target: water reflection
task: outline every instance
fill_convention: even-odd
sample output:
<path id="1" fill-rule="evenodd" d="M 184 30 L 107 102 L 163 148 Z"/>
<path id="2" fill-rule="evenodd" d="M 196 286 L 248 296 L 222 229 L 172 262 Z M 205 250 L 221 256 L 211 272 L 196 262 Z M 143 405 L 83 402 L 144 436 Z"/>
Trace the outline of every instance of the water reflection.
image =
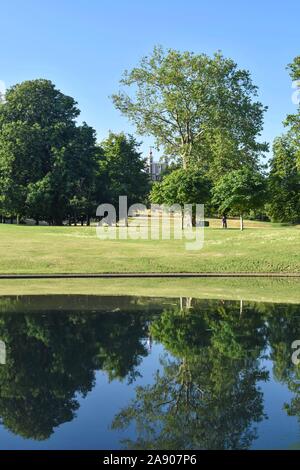
<path id="1" fill-rule="evenodd" d="M 194 302 L 194 306 L 189 308 L 179 308 L 164 310 L 159 318 L 153 321 L 151 328 L 152 337 L 161 343 L 172 356 L 161 357 L 162 371 L 157 373 L 153 384 L 137 389 L 136 397 L 130 405 L 119 413 L 113 424 L 114 428 L 124 428 L 134 420 L 138 431 L 136 441 L 123 441 L 127 448 L 168 449 L 239 449 L 248 448 L 257 435 L 253 425 L 264 418 L 263 405 L 263 395 L 256 383 L 268 379 L 268 373 L 260 367 L 258 359 L 264 351 L 267 331 L 262 316 L 252 307 L 242 316 L 234 304 L 218 305 L 211 303 L 204 306 L 199 302 Z"/>
<path id="2" fill-rule="evenodd" d="M 111 380 L 117 378 L 133 381 L 139 372 L 137 368 L 147 351 L 142 341 L 146 334 L 146 316 L 120 312 L 116 315 L 109 313 L 84 313 L 48 312 L 43 314 L 31 313 L 8 313 L 0 315 L 0 336 L 5 339 L 7 354 L 6 366 L 0 367 L 0 415 L 2 423 L 11 431 L 24 437 L 39 440 L 47 439 L 52 433 L 55 427 L 72 419 L 79 406 L 74 394 L 79 393 L 84 397 L 93 388 L 95 381 L 95 371 L 100 369 L 106 371 Z"/>
<path id="3" fill-rule="evenodd" d="M 285 385 L 292 394 L 290 402 L 281 402 L 287 416 L 300 416 L 300 369 L 291 362 L 291 343 L 300 337 L 300 306 L 212 301 L 189 299 L 77 298 L 73 296 L 56 298 L 0 298 L 0 337 L 6 349 L 6 365 L 0 365 L 0 418 L 3 426 L 17 435 L 34 440 L 47 440 L 61 424 L 75 420 L 81 401 L 95 385 L 95 371 L 104 371 L 111 382 L 126 383 L 133 393 L 126 406 L 111 415 L 111 429 L 116 433 L 122 431 L 121 447 L 139 449 L 249 449 L 258 437 L 259 424 L 267 418 L 264 401 L 263 384 L 273 379 Z M 150 382 L 143 379 L 144 358 L 151 358 L 152 349 L 160 344 L 159 364 L 153 356 L 153 377 Z M 272 378 L 265 366 L 266 358 L 272 362 Z M 99 395 L 97 406 L 106 407 Z"/>

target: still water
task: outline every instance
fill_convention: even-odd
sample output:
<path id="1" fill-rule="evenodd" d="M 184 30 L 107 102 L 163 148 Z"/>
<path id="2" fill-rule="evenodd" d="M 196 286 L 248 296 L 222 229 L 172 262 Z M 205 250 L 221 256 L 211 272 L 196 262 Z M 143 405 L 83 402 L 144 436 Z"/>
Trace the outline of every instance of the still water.
<path id="1" fill-rule="evenodd" d="M 29 297 L 0 297 L 0 304 L 0 449 L 7 449 L 289 449 L 300 448 L 300 366 L 295 366 L 291 358 L 293 351 L 291 344 L 300 337 L 300 305 L 291 305 L 211 300 L 81 296 L 33 296 Z"/>

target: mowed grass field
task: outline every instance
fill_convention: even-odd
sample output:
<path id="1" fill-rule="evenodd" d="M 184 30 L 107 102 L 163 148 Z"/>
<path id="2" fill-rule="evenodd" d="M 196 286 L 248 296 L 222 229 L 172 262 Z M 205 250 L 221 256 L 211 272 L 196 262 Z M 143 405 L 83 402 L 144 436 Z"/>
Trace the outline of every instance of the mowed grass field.
<path id="1" fill-rule="evenodd" d="M 73 227 L 23 226 L 0 224 L 0 273 L 22 274 L 27 273 L 95 273 L 156 272 L 214 272 L 219 273 L 250 272 L 265 272 L 300 273 L 300 227 L 288 227 L 256 222 L 245 222 L 246 228 L 244 232 L 238 230 L 238 221 L 229 221 L 229 229 L 225 230 L 219 229 L 220 221 L 211 221 L 211 226 L 205 230 L 204 248 L 197 251 L 186 251 L 185 240 L 99 240 L 96 235 L 96 227 Z"/>
<path id="2" fill-rule="evenodd" d="M 147 279 L 143 278 L 133 279 L 93 279 L 28 279 L 0 280 L 0 303 L 4 301 L 6 296 L 39 295 L 57 295 L 112 296 L 131 296 L 163 298 L 170 298 L 189 297 L 203 299 L 236 300 L 300 304 L 300 279 L 296 278 L 283 279 L 257 278 L 173 278 Z"/>

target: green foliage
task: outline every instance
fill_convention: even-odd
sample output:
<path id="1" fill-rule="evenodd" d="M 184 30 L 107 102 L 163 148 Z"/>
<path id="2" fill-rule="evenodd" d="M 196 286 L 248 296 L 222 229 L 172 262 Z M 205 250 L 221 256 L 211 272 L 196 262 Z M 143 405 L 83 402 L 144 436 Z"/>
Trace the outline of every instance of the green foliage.
<path id="1" fill-rule="evenodd" d="M 218 207 L 219 212 L 224 213 L 230 212 L 234 214 L 238 214 L 242 215 L 247 213 L 251 210 L 256 210 L 263 206 L 266 199 L 266 185 L 265 178 L 260 173 L 249 168 L 246 167 L 242 169 L 233 171 L 223 176 L 215 186 L 213 190 L 213 198 L 212 203 Z"/>
<path id="2" fill-rule="evenodd" d="M 289 129 L 290 138 L 293 140 L 293 144 L 295 145 L 298 171 L 300 168 L 300 101 L 298 105 L 297 113 L 288 115 L 285 121 L 285 124 Z M 294 59 L 294 60 L 288 67 L 289 73 L 290 71 L 290 76 L 292 80 L 297 82 L 298 88 L 299 90 L 300 70 L 300 55 Z"/>
<path id="3" fill-rule="evenodd" d="M 154 183 L 150 195 L 151 202 L 158 204 L 165 204 L 170 206 L 174 204 L 179 204 L 183 206 L 185 204 L 205 204 L 209 199 L 211 186 L 207 177 L 203 176 L 203 173 L 198 169 L 194 167 L 191 167 L 187 169 L 178 169 L 163 177 L 162 181 Z"/>
<path id="4" fill-rule="evenodd" d="M 190 310 L 186 309 L 172 309 L 164 310 L 158 319 L 152 323 L 150 330 L 154 338 L 158 341 L 164 344 L 168 351 L 177 357 L 187 357 L 192 356 L 197 352 L 199 348 L 208 344 L 210 335 L 207 329 L 205 331 L 206 323 L 203 317 L 198 315 L 198 312 L 193 309 Z M 199 331 L 203 331 L 203 336 L 199 337 Z"/>
<path id="5" fill-rule="evenodd" d="M 2 211 L 13 216 L 20 215 L 34 217 L 37 221 L 42 218 L 48 222 L 60 224 L 70 213 L 69 201 L 75 197 L 86 202 L 85 214 L 89 213 L 91 209 L 95 167 L 95 131 L 85 124 L 77 127 L 76 122 L 79 112 L 74 100 L 60 92 L 49 80 L 30 80 L 14 86 L 6 92 L 6 102 L 0 106 L 0 201 Z"/>
<path id="6" fill-rule="evenodd" d="M 269 187 L 270 199 L 268 206 L 268 213 L 273 220 L 281 222 L 297 223 L 300 222 L 300 170 L 298 164 L 297 149 L 290 134 L 275 139 L 273 147 L 273 157 L 270 163 Z"/>
<path id="7" fill-rule="evenodd" d="M 239 168 L 242 163 L 255 164 L 260 153 L 268 148 L 265 144 L 258 144 L 256 139 L 262 129 L 264 109 L 260 102 L 252 100 L 257 96 L 257 89 L 253 84 L 248 71 L 239 69 L 234 61 L 225 58 L 218 52 L 212 58 L 204 54 L 197 55 L 190 52 L 181 52 L 170 49 L 165 53 L 161 47 L 155 47 L 151 56 L 142 58 L 139 66 L 124 74 L 121 84 L 135 92 L 131 96 L 124 92 L 120 92 L 112 97 L 114 104 L 136 127 L 139 134 L 155 136 L 157 147 L 162 146 L 166 156 L 177 159 L 186 167 L 195 162 L 205 171 L 209 172 L 212 178 L 217 178 L 226 171 Z"/>
<path id="8" fill-rule="evenodd" d="M 164 345 L 166 353 L 161 359 L 161 369 L 153 376 L 154 384 L 136 387 L 136 394 L 131 403 L 117 414 L 113 423 L 113 429 L 126 429 L 134 424 L 137 435 L 135 439 L 124 439 L 125 448 L 137 449 L 248 449 L 257 436 L 255 424 L 267 417 L 264 411 L 261 382 L 269 380 L 269 373 L 260 363 L 265 359 L 272 360 L 275 379 L 286 385 L 292 394 L 291 403 L 285 403 L 284 408 L 288 415 L 300 417 L 300 392 L 299 381 L 300 367 L 293 364 L 291 360 L 291 344 L 299 333 L 299 306 L 291 305 L 279 306 L 275 304 L 241 304 L 234 302 L 198 301 L 190 298 L 190 309 L 181 309 L 177 308 L 165 310 L 162 315 L 151 323 L 151 332 L 154 339 Z"/>
<path id="9" fill-rule="evenodd" d="M 268 374 L 259 364 L 257 360 L 261 356 L 266 344 L 266 330 L 263 317 L 253 308 L 248 306 L 242 317 L 236 303 L 197 302 L 193 300 L 189 309 L 164 310 L 162 316 L 152 322 L 151 331 L 153 338 L 163 344 L 167 352 L 161 359 L 161 370 L 154 375 L 154 383 L 148 386 L 136 388 L 136 395 L 130 404 L 117 415 L 113 423 L 113 429 L 125 429 L 134 423 L 137 431 L 137 437 L 134 441 L 129 439 L 123 441 L 127 448 L 140 449 L 248 449 L 256 436 L 255 424 L 263 419 L 263 395 L 257 384 L 268 379 Z"/>
<path id="10" fill-rule="evenodd" d="M 130 135 L 126 136 L 124 133 L 116 134 L 110 132 L 109 136 L 101 144 L 103 154 L 103 158 L 100 164 L 100 180 L 106 182 L 107 189 L 106 194 L 106 202 L 113 204 L 117 208 L 119 200 L 119 196 L 127 196 L 129 206 L 135 203 L 145 203 L 149 189 L 149 176 L 146 171 L 146 161 L 142 159 L 141 154 L 138 150 L 139 143 Z"/>
<path id="11" fill-rule="evenodd" d="M 292 395 L 284 408 L 289 415 L 300 417 L 300 368 L 291 362 L 291 344 L 298 335 L 300 326 L 299 305 L 265 304 L 186 299 L 185 308 L 180 308 L 176 299 L 170 299 L 167 309 L 159 302 L 150 305 L 140 298 L 133 309 L 127 298 L 119 301 L 120 310 L 115 311 L 115 303 L 106 298 L 89 303 L 89 298 L 74 299 L 76 311 L 70 311 L 70 297 L 59 298 L 59 312 L 53 306 L 53 298 L 49 298 L 49 307 L 45 310 L 45 300 L 22 297 L 4 297 L 0 302 L 0 339 L 5 342 L 7 354 L 6 366 L 0 368 L 0 417 L 3 426 L 24 438 L 43 440 L 49 438 L 56 427 L 75 418 L 79 405 L 79 396 L 85 397 L 95 384 L 95 371 L 103 370 L 110 379 L 134 381 L 140 376 L 139 366 L 147 353 L 144 340 L 151 335 L 152 341 L 160 343 L 164 350 L 160 357 L 160 366 L 149 385 L 140 385 L 135 388 L 135 394 L 126 407 L 120 410 L 113 420 L 112 428 L 119 431 L 130 427 L 130 437 L 134 424 L 135 438 L 122 441 L 126 447 L 137 449 L 249 449 L 257 436 L 256 425 L 265 418 L 262 382 L 269 380 L 269 373 L 262 364 L 263 359 L 272 360 L 275 379 L 287 386 Z M 81 310 L 81 301 L 85 306 L 90 305 L 90 310 Z M 39 301 L 44 309 L 38 313 Z"/>
<path id="12" fill-rule="evenodd" d="M 74 418 L 79 407 L 78 396 L 85 396 L 93 388 L 95 381 L 95 370 L 100 369 L 106 372 L 110 380 L 127 378 L 130 382 L 138 376 L 137 368 L 142 358 L 147 353 L 142 341 L 147 329 L 146 317 L 129 311 L 118 313 L 117 317 L 111 313 L 83 312 L 49 311 L 43 315 L 34 313 L 18 314 L 5 312 L 5 308 L 0 317 L 0 337 L 6 343 L 7 357 L 6 365 L 0 369 L 0 410 L 1 424 L 13 432 L 23 437 L 38 440 L 48 439 L 56 427 Z"/>
<path id="13" fill-rule="evenodd" d="M 270 201 L 267 207 L 267 211 L 271 218 L 275 221 L 293 223 L 298 223 L 300 220 L 300 102 L 296 113 L 288 115 L 284 123 L 288 128 L 288 132 L 284 135 L 275 139 L 273 146 L 273 157 L 270 163 L 269 187 L 270 197 Z M 300 69 L 300 56 L 297 56 L 288 68 L 292 80 L 296 82 L 299 89 Z"/>

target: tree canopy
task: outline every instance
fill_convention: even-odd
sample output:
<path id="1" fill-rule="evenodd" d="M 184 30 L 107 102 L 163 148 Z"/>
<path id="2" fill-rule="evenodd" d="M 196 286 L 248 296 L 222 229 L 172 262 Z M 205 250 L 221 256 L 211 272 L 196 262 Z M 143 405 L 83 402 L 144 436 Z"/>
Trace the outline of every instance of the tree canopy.
<path id="1" fill-rule="evenodd" d="M 268 184 L 271 197 L 268 203 L 267 210 L 270 217 L 275 221 L 280 222 L 299 223 L 300 219 L 300 169 L 298 165 L 298 160 L 297 149 L 290 134 L 278 138 L 274 141 L 273 150 L 273 157 L 270 163 L 270 172 Z"/>
<path id="2" fill-rule="evenodd" d="M 139 144 L 133 136 L 129 135 L 127 136 L 123 133 L 118 134 L 110 132 L 108 138 L 102 141 L 100 145 L 103 153 L 103 158 L 100 164 L 100 170 L 101 176 L 107 183 L 106 201 L 118 207 L 119 196 L 127 196 L 129 206 L 136 203 L 142 203 L 146 202 L 150 186 L 149 174 L 147 173 L 146 162 L 139 151 Z"/>
<path id="3" fill-rule="evenodd" d="M 136 127 L 139 134 L 153 136 L 158 147 L 163 147 L 166 157 L 179 159 L 184 168 L 196 161 L 202 170 L 209 171 L 212 176 L 216 177 L 228 170 L 239 168 L 241 164 L 255 165 L 259 156 L 268 147 L 263 143 L 258 143 L 257 138 L 262 130 L 264 109 L 260 102 L 256 101 L 257 89 L 253 84 L 248 71 L 239 69 L 233 60 L 225 58 L 218 52 L 212 58 L 204 54 L 194 54 L 190 52 L 181 52 L 171 49 L 166 52 L 160 47 L 155 47 L 152 54 L 143 58 L 137 67 L 124 74 L 121 84 L 126 89 L 132 90 L 131 94 L 123 90 L 111 97 L 115 105 Z"/>
<path id="4" fill-rule="evenodd" d="M 212 203 L 216 205 L 221 213 L 225 213 L 230 212 L 239 214 L 241 218 L 241 231 L 243 228 L 243 215 L 251 210 L 256 210 L 263 206 L 266 199 L 266 182 L 264 176 L 257 171 L 254 171 L 250 168 L 244 167 L 243 169 L 232 171 L 220 179 L 213 189 L 213 196 Z"/>
<path id="5" fill-rule="evenodd" d="M 38 79 L 24 82 L 14 86 L 7 91 L 5 103 L 0 106 L 0 189 L 2 210 L 15 216 L 28 215 L 38 220 L 42 218 L 60 225 L 70 210 L 69 201 L 75 196 L 86 199 L 87 206 L 90 202 L 90 197 L 93 180 L 95 137 L 95 131 L 85 124 L 78 126 L 75 121 L 80 112 L 74 99 L 61 93 L 49 80 Z"/>
<path id="6" fill-rule="evenodd" d="M 187 204 L 204 204 L 209 199 L 211 186 L 209 180 L 205 177 L 201 171 L 196 168 L 191 168 L 187 169 L 178 169 L 165 176 L 161 182 L 154 183 L 150 195 L 151 202 L 158 204 L 165 204 L 169 205 L 178 204 L 182 205 Z"/>
<path id="7" fill-rule="evenodd" d="M 292 139 L 296 148 L 298 169 L 300 169 L 300 100 L 298 100 L 298 105 L 297 112 L 293 114 L 288 115 L 285 121 L 285 125 L 289 128 L 289 132 Z M 292 63 L 288 65 L 288 69 L 292 80 L 297 83 L 299 89 L 300 73 L 300 56 L 297 56 Z"/>
<path id="8" fill-rule="evenodd" d="M 89 222 L 91 216 L 95 216 L 97 206 L 103 202 L 117 203 L 119 195 L 127 195 L 130 203 L 145 202 L 149 189 L 145 162 L 138 151 L 138 144 L 132 136 L 110 133 L 109 137 L 99 146 L 96 141 L 96 134 L 93 128 L 84 123 L 78 125 L 76 120 L 80 112 L 74 99 L 57 90 L 53 83 L 48 80 L 39 79 L 28 81 L 15 85 L 7 91 L 5 101 L 0 106 L 0 214 L 5 217 L 18 218 L 26 217 L 35 219 L 38 224 L 40 220 L 59 225 L 68 220 L 76 224 L 78 220 Z"/>
<path id="9" fill-rule="evenodd" d="M 268 205 L 261 158 L 269 146 L 260 140 L 265 108 L 257 99 L 258 89 L 253 83 L 249 72 L 239 68 L 235 62 L 218 52 L 212 56 L 155 47 L 151 54 L 143 58 L 137 66 L 125 73 L 121 81 L 122 89 L 111 97 L 115 105 L 135 126 L 139 134 L 154 137 L 157 148 L 161 148 L 170 165 L 162 175 L 162 180 L 151 187 L 147 165 L 140 151 L 140 145 L 134 136 L 111 132 L 101 143 L 96 142 L 96 131 L 84 122 L 79 124 L 80 111 L 75 100 L 58 90 L 52 82 L 44 79 L 28 80 L 10 87 L 0 101 L 0 219 L 45 221 L 50 224 L 75 223 L 88 224 L 101 203 L 111 203 L 117 208 L 120 196 L 127 195 L 128 204 L 151 202 L 170 205 L 204 203 L 206 215 L 215 215 L 216 211 L 244 215 L 261 210 L 264 216 L 280 222 L 299 223 L 300 125 L 300 103 L 295 114 L 288 115 L 285 121 L 288 132 L 274 141 L 273 156 L 270 161 L 268 180 Z M 300 79 L 300 58 L 296 57 L 288 67 L 291 78 L 297 83 Z"/>

